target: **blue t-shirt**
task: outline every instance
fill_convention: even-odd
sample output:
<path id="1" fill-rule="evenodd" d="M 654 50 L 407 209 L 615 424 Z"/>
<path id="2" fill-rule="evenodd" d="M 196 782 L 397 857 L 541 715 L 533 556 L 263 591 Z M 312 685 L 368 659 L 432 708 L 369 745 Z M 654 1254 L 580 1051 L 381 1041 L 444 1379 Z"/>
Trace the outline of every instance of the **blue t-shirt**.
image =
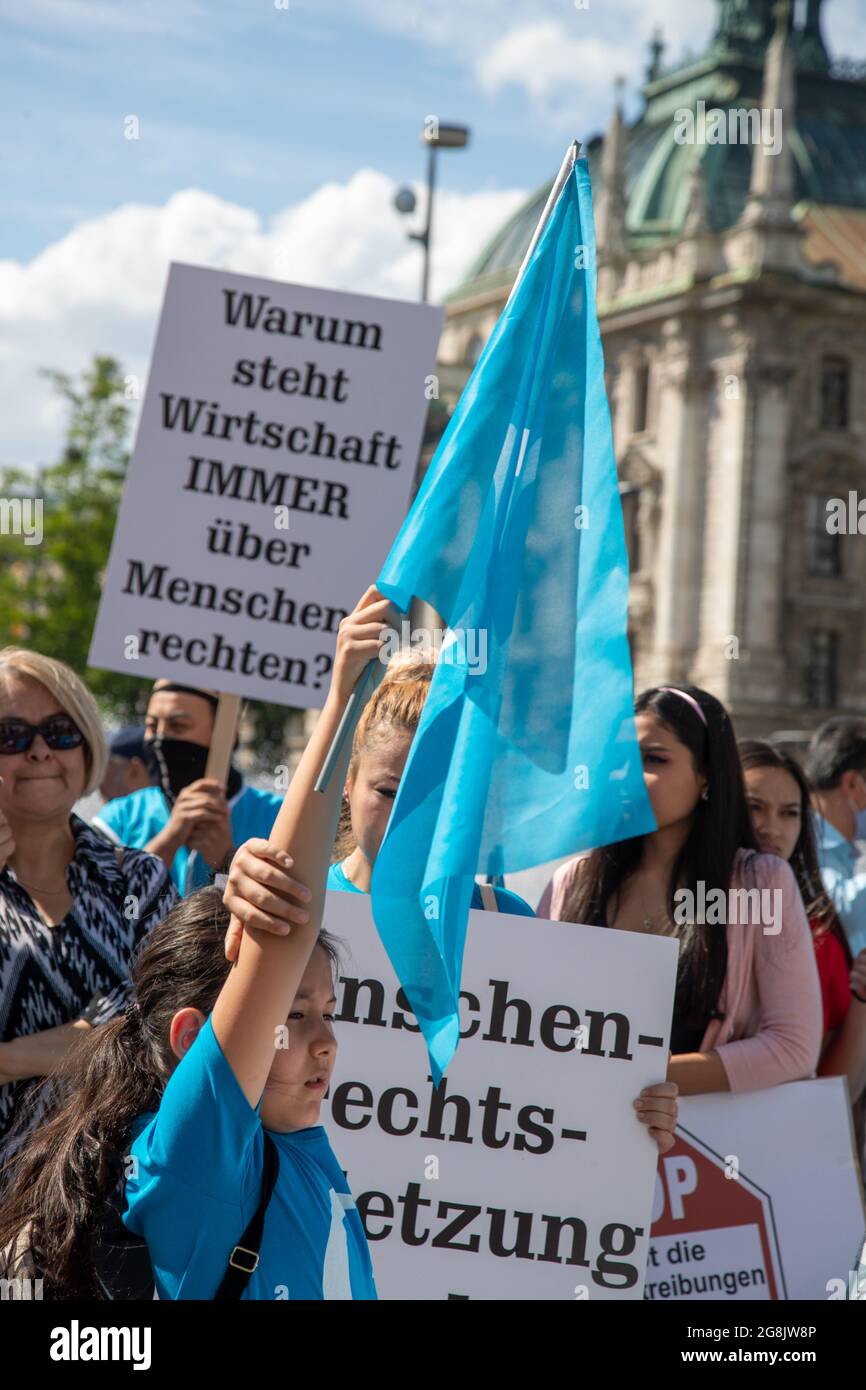
<path id="1" fill-rule="evenodd" d="M 170 817 L 170 808 L 161 787 L 151 786 L 108 802 L 91 821 L 94 827 L 103 831 L 115 843 L 141 849 L 166 826 Z M 251 838 L 268 838 L 283 798 L 245 785 L 229 803 L 233 840 L 236 847 Z M 171 869 L 172 880 L 182 894 L 190 893 L 210 883 L 211 871 L 200 854 L 181 845 L 175 854 Z"/>
<path id="2" fill-rule="evenodd" d="M 250 1106 L 222 1052 L 209 1019 L 170 1078 L 157 1113 L 136 1120 L 126 1190 L 125 1225 L 147 1242 L 160 1300 L 212 1299 L 223 1277 L 231 1254 L 260 1202 L 263 1177 L 263 1130 L 258 1111 Z M 359 1214 L 322 1125 L 286 1134 L 268 1131 L 279 1153 L 279 1173 L 265 1218 L 259 1263 L 242 1295 L 245 1300 L 373 1300 L 377 1297 L 368 1245 Z"/>
<path id="3" fill-rule="evenodd" d="M 499 912 L 522 916 L 535 917 L 535 912 L 520 896 L 502 887 L 495 887 L 495 893 Z M 343 862 L 331 864 L 328 873 L 326 886 L 328 890 L 347 891 L 358 893 L 363 891 L 349 880 L 343 868 Z M 474 909 L 484 909 L 480 886 L 476 883 L 474 887 L 470 907 Z"/>
<path id="4" fill-rule="evenodd" d="M 854 956 L 866 948 L 866 873 L 856 871 L 858 849 L 818 813 L 812 813 L 818 857 L 823 884 L 843 925 L 851 951 Z"/>

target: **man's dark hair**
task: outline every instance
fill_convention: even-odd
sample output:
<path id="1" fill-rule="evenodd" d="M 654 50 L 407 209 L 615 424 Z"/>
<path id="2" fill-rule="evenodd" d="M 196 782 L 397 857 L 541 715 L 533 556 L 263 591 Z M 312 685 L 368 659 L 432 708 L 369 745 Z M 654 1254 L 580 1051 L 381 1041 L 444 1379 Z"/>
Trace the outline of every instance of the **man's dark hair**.
<path id="1" fill-rule="evenodd" d="M 818 790 L 830 790 L 838 785 L 842 776 L 850 770 L 866 773 L 866 721 L 853 717 L 836 717 L 827 721 L 818 728 L 811 740 L 807 762 L 807 774 L 814 788 Z"/>

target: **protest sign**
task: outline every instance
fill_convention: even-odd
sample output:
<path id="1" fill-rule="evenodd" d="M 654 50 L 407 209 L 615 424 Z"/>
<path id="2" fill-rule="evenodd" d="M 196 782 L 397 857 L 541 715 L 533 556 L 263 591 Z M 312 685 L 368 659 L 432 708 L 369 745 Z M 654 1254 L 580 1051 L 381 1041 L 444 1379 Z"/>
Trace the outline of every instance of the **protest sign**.
<path id="1" fill-rule="evenodd" d="M 440 1087 L 433 1088 L 422 1036 L 375 930 L 368 896 L 330 892 L 324 925 L 347 944 L 339 981 L 336 1032 L 340 1047 L 323 1119 L 351 1186 L 368 1235 L 380 1297 L 388 1299 L 637 1299 L 643 1288 L 657 1148 L 632 1107 L 643 1086 L 665 1080 L 678 946 L 670 939 L 474 911 L 470 912 L 461 997 L 461 1042 Z"/>
<path id="2" fill-rule="evenodd" d="M 856 1244 L 864 1226 L 864 1211 L 854 1150 L 847 1088 L 842 1077 L 789 1083 L 759 1092 L 682 1098 L 680 1105 L 676 1147 L 660 1158 L 644 1298 L 657 1302 L 699 1299 L 722 1301 L 844 1298 Z"/>
<path id="3" fill-rule="evenodd" d="M 213 269 L 171 265 L 151 366 L 89 657 L 91 665 L 142 676 L 170 676 L 180 681 L 303 708 L 323 705 L 339 624 L 375 575 L 406 513 L 425 417 L 436 382 L 431 376 L 443 313 L 435 307 L 274 282 Z"/>

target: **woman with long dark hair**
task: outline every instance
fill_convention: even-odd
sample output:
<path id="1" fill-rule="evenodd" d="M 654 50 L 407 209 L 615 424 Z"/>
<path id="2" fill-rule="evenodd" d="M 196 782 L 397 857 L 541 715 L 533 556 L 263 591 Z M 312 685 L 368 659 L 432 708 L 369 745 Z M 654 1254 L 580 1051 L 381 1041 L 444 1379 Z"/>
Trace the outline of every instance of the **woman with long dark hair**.
<path id="1" fill-rule="evenodd" d="M 677 936 L 681 945 L 670 1045 L 673 1055 L 667 1073 L 683 1094 L 752 1090 L 811 1075 L 816 1065 L 821 1037 L 820 997 L 810 931 L 791 867 L 774 856 L 760 853 L 748 809 L 733 728 L 723 704 L 695 686 L 650 688 L 635 701 L 636 722 L 646 785 L 658 828 L 652 833 L 598 848 L 559 867 L 538 907 L 540 917 Z"/>
<path id="2" fill-rule="evenodd" d="M 749 808 L 762 851 L 778 855 L 789 863 L 797 880 L 813 939 L 823 1005 L 823 1036 L 818 1074 L 822 1076 L 845 1075 L 853 1104 L 859 1101 L 866 1087 L 866 949 L 853 960 L 845 932 L 822 882 L 810 810 L 811 791 L 805 773 L 794 758 L 764 740 L 746 740 L 739 745 Z"/>

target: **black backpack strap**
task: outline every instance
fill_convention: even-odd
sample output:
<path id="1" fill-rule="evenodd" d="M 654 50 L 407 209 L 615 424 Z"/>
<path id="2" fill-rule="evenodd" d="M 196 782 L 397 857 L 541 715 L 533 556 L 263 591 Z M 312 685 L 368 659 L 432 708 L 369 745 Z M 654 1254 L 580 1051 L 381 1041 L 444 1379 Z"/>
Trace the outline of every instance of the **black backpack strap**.
<path id="1" fill-rule="evenodd" d="M 275 1186 L 279 1170 L 279 1156 L 275 1145 L 267 1133 L 263 1132 L 264 1152 L 262 1193 L 258 1207 L 238 1242 L 229 1255 L 229 1263 L 221 1282 L 214 1296 L 214 1300 L 237 1300 L 242 1296 L 252 1274 L 258 1265 L 266 1212 Z"/>

